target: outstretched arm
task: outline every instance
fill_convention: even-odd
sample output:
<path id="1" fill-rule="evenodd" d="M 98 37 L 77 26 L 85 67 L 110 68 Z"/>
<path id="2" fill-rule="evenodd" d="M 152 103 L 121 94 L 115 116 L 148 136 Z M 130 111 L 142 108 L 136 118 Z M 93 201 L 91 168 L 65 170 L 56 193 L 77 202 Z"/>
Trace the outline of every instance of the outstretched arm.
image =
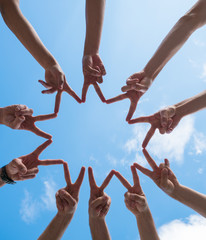
<path id="1" fill-rule="evenodd" d="M 195 31 L 206 23 L 206 1 L 204 0 L 198 0 L 196 4 L 182 17 L 179 20 L 171 30 L 162 42 L 157 50 L 146 66 L 144 70 L 146 73 L 147 77 L 151 78 L 154 80 L 159 73 L 166 64 L 176 53 L 184 44 L 187 40 L 192 34 Z"/>
<path id="2" fill-rule="evenodd" d="M 99 50 L 100 43 L 104 17 L 105 4 L 105 0 L 87 0 L 86 3 L 86 34 L 84 50 L 84 55 L 93 55 L 98 54 Z"/>

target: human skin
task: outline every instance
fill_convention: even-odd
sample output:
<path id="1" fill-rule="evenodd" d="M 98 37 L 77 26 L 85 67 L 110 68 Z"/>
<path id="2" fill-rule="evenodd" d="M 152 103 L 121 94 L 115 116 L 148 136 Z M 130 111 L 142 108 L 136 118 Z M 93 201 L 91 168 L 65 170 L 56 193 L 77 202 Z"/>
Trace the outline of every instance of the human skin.
<path id="1" fill-rule="evenodd" d="M 58 211 L 57 213 L 45 230 L 38 239 L 39 240 L 60 240 L 62 237 L 67 228 L 71 221 L 77 208 L 77 206 L 79 198 L 79 193 L 81 185 L 83 181 L 85 171 L 85 167 L 82 167 L 80 171 L 79 175 L 75 183 L 72 183 L 71 180 L 68 165 L 65 161 L 64 163 L 64 169 L 65 179 L 67 184 L 66 187 L 61 189 L 57 191 L 56 196 L 56 203 Z"/>
<path id="2" fill-rule="evenodd" d="M 135 162 L 134 165 L 139 171 L 146 175 L 154 181 L 154 183 L 168 195 L 178 201 L 191 208 L 195 211 L 202 215 L 204 217 L 206 217 L 206 195 L 200 193 L 180 184 L 177 179 L 175 175 L 170 168 L 169 160 L 165 159 L 165 162 L 160 164 L 159 168 L 146 150 L 147 149 L 143 149 L 143 153 L 149 164 L 152 167 L 153 171 L 148 170 L 150 169 L 145 168 Z"/>
<path id="3" fill-rule="evenodd" d="M 94 178 L 93 171 L 91 167 L 89 167 L 88 170 L 90 189 L 89 210 L 89 224 L 92 237 L 93 240 L 109 240 L 111 239 L 105 218 L 109 210 L 111 202 L 111 198 L 105 193 L 104 194 L 104 190 L 111 180 L 114 174 L 114 170 L 111 171 L 105 179 L 101 186 L 99 187 L 98 187 Z"/>
<path id="4" fill-rule="evenodd" d="M 131 185 L 119 172 L 115 172 L 116 177 L 118 178 L 123 185 L 128 191 L 125 194 L 125 204 L 129 211 L 131 211 L 134 215 L 136 219 L 139 232 L 141 240 L 159 240 L 159 238 L 155 225 L 151 212 L 148 205 L 146 197 L 141 187 L 138 175 L 134 166 L 131 166 L 131 170 L 132 172 L 134 185 L 132 187 Z"/>
<path id="5" fill-rule="evenodd" d="M 178 125 L 182 118 L 188 115 L 196 112 L 205 108 L 206 108 L 206 90 L 204 90 L 204 91 L 192 97 L 180 102 L 176 104 L 165 108 L 152 115 L 144 117 L 138 117 L 140 118 L 133 119 L 128 122 L 129 124 L 140 123 L 148 123 L 152 124 L 143 142 L 142 147 L 145 148 L 154 134 L 157 128 L 161 134 L 167 133 L 171 133 L 177 125 Z"/>
<path id="6" fill-rule="evenodd" d="M 53 56 L 44 45 L 36 32 L 33 27 L 25 17 L 21 11 L 19 4 L 19 0 L 0 0 L 0 10 L 3 18 L 5 22 L 10 29 L 24 46 L 36 60 L 45 70 L 45 78 L 46 82 L 40 80 L 40 83 L 44 85 L 48 89 L 41 92 L 44 93 L 53 93 L 56 91 L 65 91 L 73 97 L 79 102 L 81 102 L 81 100 L 76 94 L 69 86 L 66 80 L 65 75 L 59 64 Z M 54 111 L 58 112 L 59 108 L 57 105 Z"/>
<path id="7" fill-rule="evenodd" d="M 93 85 L 96 91 L 102 102 L 106 101 L 104 96 L 98 84 L 103 82 L 103 76 L 106 75 L 106 71 L 101 59 L 99 55 L 99 48 L 100 44 L 103 25 L 105 5 L 105 0 L 86 0 L 86 35 L 85 39 L 84 52 L 82 61 L 84 78 L 84 82 L 82 90 L 82 102 L 86 102 L 86 96 L 89 86 Z"/>
<path id="8" fill-rule="evenodd" d="M 32 116 L 33 112 L 33 110 L 24 105 L 11 105 L 11 106 L 0 108 L 0 124 L 3 124 L 13 129 L 23 130 L 27 130 L 32 132 L 39 136 L 44 138 L 51 139 L 52 137 L 51 135 L 41 130 L 37 127 L 36 127 L 35 123 L 39 121 L 43 121 L 55 118 L 57 117 L 57 113 L 48 114 L 46 115 Z"/>
<path id="9" fill-rule="evenodd" d="M 194 32 L 199 28 L 206 24 L 206 0 L 200 0 L 182 17 L 181 17 L 164 39 L 160 45 L 155 53 L 146 65 L 142 71 L 135 73 L 128 78 L 126 82 L 126 86 L 122 86 L 122 91 L 128 93 L 129 95 L 134 91 L 139 92 L 133 100 L 133 105 L 132 110 L 130 110 L 128 115 L 126 119 L 127 121 L 131 119 L 133 114 L 135 111 L 138 102 L 140 98 L 149 88 L 157 76 L 167 63 L 180 49 L 192 34 Z M 111 103 L 113 102 L 120 101 L 128 96 L 122 94 L 120 96 L 107 100 L 107 103 Z"/>

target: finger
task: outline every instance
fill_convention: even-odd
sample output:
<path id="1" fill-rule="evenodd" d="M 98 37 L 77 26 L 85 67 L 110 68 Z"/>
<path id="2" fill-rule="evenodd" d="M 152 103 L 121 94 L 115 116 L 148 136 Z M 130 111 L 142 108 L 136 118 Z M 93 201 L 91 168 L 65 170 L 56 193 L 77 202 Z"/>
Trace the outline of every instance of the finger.
<path id="1" fill-rule="evenodd" d="M 57 114 L 55 113 L 51 113 L 53 114 L 41 115 L 34 117 L 34 122 L 39 121 L 49 120 L 57 117 Z"/>
<path id="2" fill-rule="evenodd" d="M 100 217 L 106 216 L 109 210 L 110 206 L 110 204 L 106 204 L 103 208 L 100 213 Z"/>
<path id="3" fill-rule="evenodd" d="M 38 80 L 38 82 L 42 84 L 45 88 L 50 89 L 52 88 L 52 86 L 46 82 L 45 82 L 42 80 Z"/>
<path id="4" fill-rule="evenodd" d="M 103 196 L 97 198 L 91 202 L 90 207 L 94 209 L 95 209 L 100 206 L 106 203 L 107 202 L 107 198 L 103 195 Z"/>
<path id="5" fill-rule="evenodd" d="M 145 148 L 146 148 L 146 147 L 148 144 L 150 140 L 154 134 L 156 129 L 154 126 L 151 126 L 151 127 L 148 132 L 143 142 L 142 147 Z"/>
<path id="6" fill-rule="evenodd" d="M 48 140 L 42 144 L 38 147 L 37 147 L 35 151 L 33 151 L 33 154 L 37 156 L 39 156 L 52 142 L 52 140 Z"/>
<path id="7" fill-rule="evenodd" d="M 173 120 L 174 119 L 170 118 L 169 117 L 168 122 L 167 128 L 169 129 L 171 126 L 173 122 Z"/>
<path id="8" fill-rule="evenodd" d="M 166 129 L 163 127 L 161 128 L 159 128 L 160 135 L 161 134 L 165 134 L 166 133 Z"/>
<path id="9" fill-rule="evenodd" d="M 170 168 L 170 164 L 168 159 L 164 159 L 165 162 L 165 166 L 169 168 Z"/>
<path id="10" fill-rule="evenodd" d="M 16 117 L 12 123 L 10 125 L 11 128 L 14 129 L 19 129 L 21 125 L 25 120 L 25 117 L 23 116 L 18 116 L 20 117 Z"/>
<path id="11" fill-rule="evenodd" d="M 46 160 L 40 160 L 38 161 L 38 165 L 44 166 L 53 165 L 64 164 L 64 161 L 60 159 L 48 159 Z"/>
<path id="12" fill-rule="evenodd" d="M 104 181 L 100 187 L 101 188 L 99 189 L 103 191 L 108 185 L 112 178 L 114 174 L 114 170 L 111 170 L 107 177 L 106 177 Z"/>
<path id="13" fill-rule="evenodd" d="M 128 121 L 129 124 L 140 123 L 150 123 L 150 117 L 149 116 L 147 117 L 141 117 L 134 119 Z"/>
<path id="14" fill-rule="evenodd" d="M 28 115 L 32 116 L 31 115 L 33 114 L 33 110 L 28 108 L 20 110 L 15 113 L 15 116 Z"/>
<path id="15" fill-rule="evenodd" d="M 115 172 L 116 177 L 118 178 L 125 188 L 129 189 L 128 190 L 129 192 L 132 188 L 132 187 L 128 181 L 118 172 Z"/>
<path id="16" fill-rule="evenodd" d="M 127 86 L 128 85 L 132 85 L 140 82 L 141 81 L 137 78 L 133 78 L 135 79 L 128 78 L 126 81 Z"/>
<path id="17" fill-rule="evenodd" d="M 101 72 L 94 68 L 93 68 L 89 65 L 85 66 L 84 65 L 83 70 L 84 74 L 90 75 L 96 77 L 100 77 L 101 76 Z"/>
<path id="18" fill-rule="evenodd" d="M 156 163 L 151 157 L 147 151 L 148 150 L 144 149 L 142 150 L 145 157 L 147 161 L 152 168 L 154 170 L 158 169 L 158 167 Z"/>
<path id="19" fill-rule="evenodd" d="M 168 169 L 167 168 L 163 168 L 161 172 L 161 186 L 165 188 L 167 187 L 168 183 Z"/>
<path id="20" fill-rule="evenodd" d="M 83 181 L 85 172 L 85 167 L 82 167 L 80 171 L 79 175 L 75 183 L 75 184 L 79 189 Z"/>
<path id="21" fill-rule="evenodd" d="M 44 94 L 51 94 L 55 92 L 56 91 L 58 90 L 55 88 L 50 88 L 52 89 L 44 90 L 41 92 Z"/>
<path id="22" fill-rule="evenodd" d="M 64 170 L 64 174 L 67 185 L 70 186 L 72 184 L 70 175 L 69 168 L 67 162 L 64 162 L 64 166 L 63 164 Z"/>
<path id="23" fill-rule="evenodd" d="M 48 134 L 45 132 L 41 130 L 35 126 L 31 129 L 29 130 L 31 131 L 37 135 L 44 138 L 49 139 L 51 140 L 52 136 L 49 134 Z"/>
<path id="24" fill-rule="evenodd" d="M 97 79 L 96 77 L 96 82 L 100 83 L 99 84 L 103 83 L 103 77 L 98 77 Z"/>
<path id="25" fill-rule="evenodd" d="M 19 105 L 14 105 L 14 108 L 16 106 L 15 110 L 16 112 L 27 109 L 28 107 L 27 106 L 22 104 L 17 104 Z"/>
<path id="26" fill-rule="evenodd" d="M 93 173 L 93 170 L 90 166 L 88 169 L 89 181 L 90 187 L 91 189 L 96 188 L 98 188 L 97 184 L 96 186 L 96 181 L 95 181 Z"/>
<path id="27" fill-rule="evenodd" d="M 27 173 L 27 169 L 25 165 L 23 164 L 21 159 L 17 158 L 13 160 L 12 159 L 11 165 L 12 167 L 18 169 L 18 172 L 21 174 L 26 174 Z"/>
<path id="28" fill-rule="evenodd" d="M 61 99 L 62 93 L 62 91 L 58 91 L 56 96 L 55 103 L 54 113 L 58 113 L 60 108 Z"/>
<path id="29" fill-rule="evenodd" d="M 161 126 L 164 128 L 168 125 L 168 114 L 167 110 L 161 110 L 160 113 Z"/>
<path id="30" fill-rule="evenodd" d="M 131 101 L 131 102 L 128 114 L 126 118 L 126 121 L 129 121 L 132 117 L 136 109 L 137 103 L 139 101 Z"/>
<path id="31" fill-rule="evenodd" d="M 79 103 L 83 102 L 82 101 L 79 97 L 72 89 L 68 84 L 67 81 L 64 85 L 64 91 L 66 92 L 71 96 Z"/>
<path id="32" fill-rule="evenodd" d="M 61 90 L 63 90 L 63 86 L 65 81 L 65 77 L 64 74 L 60 74 L 59 76 L 58 74 L 58 88 Z"/>
<path id="33" fill-rule="evenodd" d="M 139 177 L 137 173 L 136 168 L 133 166 L 131 166 L 131 169 L 133 177 L 134 186 L 136 186 L 140 187 L 140 184 Z"/>
<path id="34" fill-rule="evenodd" d="M 85 102 L 86 100 L 86 95 L 90 84 L 84 82 L 82 90 L 82 102 Z"/>
<path id="35" fill-rule="evenodd" d="M 38 168 L 34 167 L 35 168 L 29 169 L 25 172 L 23 173 L 24 172 L 20 172 L 20 175 L 24 176 L 29 175 L 34 175 L 38 173 L 39 172 Z"/>
<path id="36" fill-rule="evenodd" d="M 62 189 L 59 191 L 59 196 L 60 194 L 61 198 L 65 199 L 67 203 L 68 203 L 72 206 L 75 206 L 76 202 L 76 200 L 66 191 Z"/>
<path id="37" fill-rule="evenodd" d="M 58 193 L 57 191 L 56 196 L 56 203 L 57 207 L 59 210 L 63 210 L 64 208 L 63 202 Z"/>
<path id="38" fill-rule="evenodd" d="M 102 62 L 100 63 L 99 64 L 100 70 L 102 75 L 106 75 L 106 70 Z"/>
<path id="39" fill-rule="evenodd" d="M 123 100 L 124 99 L 128 98 L 126 94 L 121 94 L 113 98 L 106 100 L 107 105 L 108 104 Z"/>
<path id="40" fill-rule="evenodd" d="M 134 163 L 133 166 L 134 166 L 140 171 L 144 174 L 148 176 L 149 177 L 153 176 L 152 175 L 152 171 L 149 170 L 143 167 L 137 163 Z"/>
<path id="41" fill-rule="evenodd" d="M 97 83 L 93 83 L 93 85 L 95 89 L 96 92 L 100 98 L 102 102 L 106 102 L 106 100 L 100 88 Z"/>
<path id="42" fill-rule="evenodd" d="M 133 90 L 133 89 L 132 85 L 125 85 L 127 86 L 123 86 L 121 89 L 122 92 L 126 92 L 132 90 Z"/>
<path id="43" fill-rule="evenodd" d="M 142 197 L 142 196 L 136 193 L 131 193 L 127 192 L 125 195 L 125 200 L 139 202 L 137 203 L 142 204 L 144 202 L 145 202 Z"/>

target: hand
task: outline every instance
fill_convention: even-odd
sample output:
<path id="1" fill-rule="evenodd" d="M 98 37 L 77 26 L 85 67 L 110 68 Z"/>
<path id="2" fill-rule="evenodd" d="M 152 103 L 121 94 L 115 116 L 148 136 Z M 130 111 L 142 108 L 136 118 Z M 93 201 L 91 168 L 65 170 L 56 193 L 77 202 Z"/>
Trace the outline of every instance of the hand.
<path id="1" fill-rule="evenodd" d="M 84 82 L 82 90 L 82 102 L 85 102 L 86 100 L 86 95 L 90 84 L 91 86 L 91 83 L 94 87 L 96 92 L 102 101 L 102 102 L 106 102 L 105 98 L 100 88 L 97 83 L 97 82 L 102 84 L 103 80 L 102 76 L 106 75 L 106 71 L 102 62 L 98 54 L 92 56 L 90 55 L 85 55 L 83 58 L 83 66 Z"/>
<path id="2" fill-rule="evenodd" d="M 134 163 L 134 166 L 144 174 L 151 178 L 159 188 L 160 188 L 166 193 L 169 195 L 170 195 L 174 192 L 175 186 L 176 188 L 179 184 L 178 181 L 176 177 L 170 168 L 169 161 L 170 160 L 165 159 L 165 163 L 161 163 L 159 167 L 156 164 L 149 154 L 146 149 L 143 149 L 143 153 L 149 164 L 152 167 L 153 171 L 151 171 L 148 169 L 147 169 L 136 163 Z"/>
<path id="3" fill-rule="evenodd" d="M 56 64 L 51 67 L 47 68 L 45 72 L 45 78 L 46 82 L 42 80 L 39 80 L 39 82 L 48 90 L 43 90 L 42 93 L 45 94 L 49 94 L 53 93 L 57 91 L 55 107 L 54 113 L 58 113 L 60 106 L 62 92 L 64 91 L 66 92 L 74 98 L 77 102 L 81 103 L 81 100 L 72 89 L 71 89 L 66 80 L 66 78 L 60 66 Z"/>
<path id="4" fill-rule="evenodd" d="M 39 136 L 43 137 L 44 138 L 51 139 L 52 137 L 51 135 L 46 133 L 35 126 L 35 122 L 39 121 L 43 121 L 55 118 L 57 117 L 57 115 L 56 113 L 52 113 L 54 114 L 41 115 L 34 117 L 29 115 L 24 117 L 25 119 L 21 124 L 18 129 L 24 130 L 28 130 L 34 133 Z"/>
<path id="5" fill-rule="evenodd" d="M 146 76 L 144 71 L 134 74 L 126 80 L 127 85 L 122 87 L 122 91 L 127 93 L 119 95 L 113 98 L 107 100 L 106 103 L 109 104 L 115 102 L 120 101 L 127 98 L 130 99 L 131 105 L 130 103 L 130 108 L 128 114 L 126 118 L 126 121 L 129 121 L 132 117 L 136 109 L 137 105 L 138 102 L 141 96 L 145 93 L 148 88 L 149 84 L 151 80 L 150 79 L 145 77 Z"/>
<path id="6" fill-rule="evenodd" d="M 141 117 L 134 119 L 133 119 L 128 122 L 129 124 L 138 123 L 150 123 L 151 125 L 151 127 L 148 132 L 143 142 L 142 147 L 145 148 L 148 144 L 150 140 L 154 134 L 157 128 L 161 134 L 167 133 L 171 133 L 173 130 L 178 124 L 181 119 L 181 117 L 177 115 L 176 114 L 176 110 L 175 106 L 170 106 L 150 116 L 145 117 Z"/>
<path id="7" fill-rule="evenodd" d="M 46 166 L 50 165 L 63 164 L 64 162 L 64 161 L 59 159 L 55 160 L 39 160 L 39 156 L 52 142 L 52 140 L 48 140 L 45 142 L 36 149 L 36 150 L 29 154 L 18 158 L 19 160 L 17 161 L 21 160 L 23 164 L 24 164 L 28 171 L 30 169 L 37 168 L 39 166 Z"/>
<path id="8" fill-rule="evenodd" d="M 111 202 L 111 198 L 106 194 L 105 195 L 104 190 L 107 186 L 111 180 L 114 174 L 114 170 L 111 171 L 106 178 L 100 187 L 97 186 L 93 175 L 93 171 L 91 167 L 89 167 L 88 170 L 90 187 L 90 191 L 89 208 L 89 216 L 92 218 L 104 218 L 107 214 L 109 210 Z"/>
<path id="9" fill-rule="evenodd" d="M 13 129 L 19 129 L 21 125 L 25 120 L 25 116 L 30 116 L 33 114 L 33 110 L 28 108 L 27 106 L 19 104 L 20 105 L 13 105 L 5 107 L 1 109 L 1 118 L 0 122 L 5 125 Z"/>
<path id="10" fill-rule="evenodd" d="M 148 209 L 148 206 L 146 198 L 140 185 L 139 179 L 138 175 L 134 166 L 131 166 L 131 170 L 132 172 L 134 185 L 132 187 L 130 184 L 119 172 L 115 172 L 116 177 L 118 178 L 123 185 L 124 186 L 127 188 L 128 192 L 125 193 L 125 204 L 128 209 L 136 216 L 140 215 L 140 214 Z"/>
<path id="11" fill-rule="evenodd" d="M 32 169 L 27 169 L 27 167 L 23 164 L 22 159 L 18 158 L 13 160 L 7 165 L 6 166 L 6 171 L 9 178 L 15 181 L 21 181 L 34 178 L 38 172 L 38 168 L 36 167 L 30 168 Z"/>
<path id="12" fill-rule="evenodd" d="M 65 178 L 67 185 L 66 187 L 61 189 L 57 191 L 56 196 L 56 202 L 57 208 L 60 214 L 74 214 L 75 211 L 77 207 L 77 205 L 79 198 L 79 193 L 81 185 L 83 181 L 85 171 L 85 167 L 82 167 L 79 175 L 75 183 L 73 184 L 72 184 L 68 167 L 68 165 L 65 161 L 64 166 L 64 170 Z"/>

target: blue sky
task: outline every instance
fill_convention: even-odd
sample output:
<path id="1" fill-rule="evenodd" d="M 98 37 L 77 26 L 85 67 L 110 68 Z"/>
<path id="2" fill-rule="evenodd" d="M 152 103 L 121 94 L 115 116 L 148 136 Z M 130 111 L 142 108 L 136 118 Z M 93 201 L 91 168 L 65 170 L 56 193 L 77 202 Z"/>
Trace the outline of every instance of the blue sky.
<path id="1" fill-rule="evenodd" d="M 131 182 L 132 178 L 129 166 L 135 161 L 145 164 L 141 148 L 141 144 L 149 126 L 145 124 L 129 126 L 125 121 L 129 105 L 127 100 L 110 105 L 102 104 L 92 88 L 88 91 L 86 103 L 79 105 L 67 94 L 63 94 L 60 112 L 57 119 L 39 123 L 39 127 L 53 135 L 53 143 L 41 154 L 40 159 L 65 159 L 69 164 L 72 180 L 75 180 L 82 166 L 92 166 L 97 183 L 101 184 L 109 171 L 114 168 L 119 171 Z M 106 2 L 105 19 L 100 50 L 100 55 L 104 63 L 107 73 L 101 86 L 106 98 L 117 96 L 127 77 L 143 68 L 155 51 L 161 41 L 175 23 L 196 1 L 165 1 L 161 0 L 155 1 L 115 0 Z M 43 42 L 60 63 L 72 88 L 80 95 L 83 82 L 81 62 L 84 43 L 85 29 L 85 3 L 78 1 L 21 1 L 20 5 L 23 12 L 35 28 Z M 38 175 L 34 180 L 19 182 L 14 186 L 5 186 L 1 188 L 1 238 L 6 239 L 37 239 L 56 213 L 55 200 L 54 195 L 57 190 L 65 186 L 62 166 L 41 167 Z M 181 50 L 176 54 L 159 75 L 149 90 L 141 99 L 135 112 L 135 116 L 152 114 L 164 106 L 170 105 L 192 96 L 204 90 L 206 83 L 206 33 L 204 27 L 193 34 Z M 6 26 L 0 18 L 1 39 L 0 63 L 1 95 L 1 107 L 20 103 L 25 104 L 34 110 L 34 115 L 52 113 L 54 105 L 54 95 L 41 95 L 42 88 L 36 80 L 44 78 L 44 70 L 24 48 Z M 177 129 L 170 135 L 162 136 L 157 132 L 148 146 L 148 151 L 159 164 L 166 157 L 171 161 L 171 167 L 180 183 L 206 194 L 206 164 L 205 160 L 206 144 L 205 111 L 201 111 L 182 120 Z M 163 240 L 167 239 L 183 239 L 182 234 L 189 239 L 203 239 L 205 235 L 206 222 L 193 211 L 170 198 L 157 188 L 151 180 L 139 173 L 142 188 L 145 193 L 157 227 Z M 112 239 L 137 240 L 139 236 L 134 216 L 125 208 L 123 195 L 125 190 L 115 177 L 105 191 L 112 199 L 112 204 L 106 219 Z M 17 157 L 30 153 L 45 140 L 29 132 L 12 130 L 1 125 L 1 136 L 0 157 L 2 166 Z M 87 172 L 80 193 L 78 208 L 72 221 L 62 239 L 91 239 L 88 221 L 88 206 L 89 192 L 88 177 Z M 178 229 L 178 237 L 174 232 Z"/>

